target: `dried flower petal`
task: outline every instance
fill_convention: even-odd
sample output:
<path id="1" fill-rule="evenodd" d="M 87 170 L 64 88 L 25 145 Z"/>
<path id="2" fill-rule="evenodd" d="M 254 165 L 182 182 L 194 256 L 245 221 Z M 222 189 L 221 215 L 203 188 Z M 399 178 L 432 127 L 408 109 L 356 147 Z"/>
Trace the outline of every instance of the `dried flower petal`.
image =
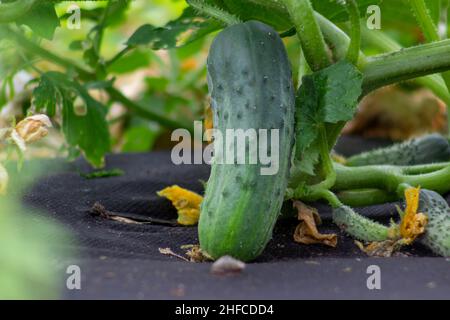
<path id="1" fill-rule="evenodd" d="M 427 224 L 428 220 L 427 216 L 422 213 L 417 213 L 419 202 L 420 188 L 409 188 L 405 190 L 406 209 L 400 224 L 400 233 L 405 243 L 408 244 L 412 243 L 420 234 L 424 233 L 426 224 Z"/>
<path id="2" fill-rule="evenodd" d="M 337 243 L 337 234 L 321 234 L 317 229 L 316 224 L 321 224 L 320 217 L 316 209 L 310 207 L 306 205 L 299 201 L 295 201 L 294 206 L 298 211 L 298 219 L 300 222 L 296 229 L 294 233 L 294 240 L 299 243 L 306 244 L 313 244 L 320 243 L 332 247 L 336 247 Z"/>
<path id="3" fill-rule="evenodd" d="M 15 130 L 22 139 L 27 143 L 31 143 L 40 140 L 48 134 L 48 128 L 52 126 L 49 118 L 45 115 L 41 114 L 37 114 L 26 118 L 18 123 L 15 128 Z"/>
<path id="4" fill-rule="evenodd" d="M 383 241 L 377 242 L 372 242 L 365 246 L 359 241 L 355 241 L 356 245 L 365 253 L 370 256 L 385 257 L 391 257 L 394 252 L 401 248 L 401 247 L 405 243 L 401 240 L 387 240 Z"/>
<path id="5" fill-rule="evenodd" d="M 162 190 L 157 193 L 158 195 L 166 198 L 171 201 L 174 206 L 177 210 L 178 214 L 178 218 L 177 223 L 184 225 L 193 225 L 197 224 L 199 218 L 200 212 L 200 207 L 203 197 L 194 192 L 184 189 L 176 185 L 173 185 Z"/>

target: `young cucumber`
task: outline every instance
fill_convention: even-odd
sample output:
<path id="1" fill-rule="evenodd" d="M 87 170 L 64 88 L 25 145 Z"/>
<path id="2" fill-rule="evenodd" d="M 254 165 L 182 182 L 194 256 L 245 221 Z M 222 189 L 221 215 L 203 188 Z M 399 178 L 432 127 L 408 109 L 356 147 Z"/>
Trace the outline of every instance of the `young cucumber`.
<path id="1" fill-rule="evenodd" d="M 268 151 L 262 153 L 275 155 L 273 165 L 279 169 L 273 174 L 263 175 L 261 169 L 267 168 L 259 156 L 256 164 L 224 164 L 217 161 L 217 155 L 221 152 L 217 138 L 214 145 L 215 157 L 212 161 L 212 168 L 202 204 L 199 226 L 199 239 L 202 250 L 215 259 L 227 254 L 244 261 L 255 259 L 263 250 L 271 237 L 273 228 L 279 214 L 288 180 L 294 129 L 294 94 L 291 69 L 283 43 L 275 30 L 261 22 L 249 21 L 244 23 L 233 25 L 223 30 L 214 40 L 208 56 L 208 83 L 214 116 L 214 126 L 225 138 L 227 129 L 254 129 L 257 134 L 257 141 L 245 139 L 245 153 L 252 147 L 258 148 L 262 140 L 268 140 Z M 271 143 L 271 133 L 267 132 L 267 139 L 260 133 L 260 129 L 279 129 L 279 138 L 275 144 Z"/>
<path id="2" fill-rule="evenodd" d="M 380 165 L 384 164 L 399 165 L 414 165 L 431 163 L 436 162 L 444 162 L 450 160 L 450 146 L 448 140 L 439 134 L 431 134 L 419 138 L 410 140 L 403 143 L 395 144 L 389 147 L 362 153 L 354 156 L 347 159 L 347 166 Z"/>
<path id="3" fill-rule="evenodd" d="M 431 249 L 435 253 L 445 257 L 450 257 L 450 208 L 444 198 L 434 191 L 422 189 L 420 192 L 419 212 L 424 213 L 428 218 L 428 222 L 425 229 L 425 233 L 419 240 Z"/>

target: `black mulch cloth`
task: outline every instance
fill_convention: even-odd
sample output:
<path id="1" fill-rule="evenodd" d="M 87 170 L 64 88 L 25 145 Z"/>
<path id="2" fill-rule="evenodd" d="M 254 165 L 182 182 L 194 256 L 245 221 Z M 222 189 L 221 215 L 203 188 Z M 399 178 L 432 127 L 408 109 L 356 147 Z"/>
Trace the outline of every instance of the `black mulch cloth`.
<path id="1" fill-rule="evenodd" d="M 450 298 L 450 261 L 436 256 L 422 246 L 417 244 L 393 258 L 369 258 L 358 249 L 350 238 L 341 233 L 331 224 L 329 207 L 318 205 L 325 222 L 320 228 L 323 233 L 336 232 L 340 235 L 338 245 L 335 249 L 319 245 L 301 245 L 294 242 L 292 237 L 297 221 L 293 219 L 286 219 L 278 222 L 272 239 L 261 257 L 253 263 L 248 264 L 244 272 L 233 276 L 217 276 L 209 273 L 210 263 L 188 263 L 174 257 L 161 254 L 157 248 L 169 248 L 182 255 L 185 251 L 179 246 L 198 243 L 196 227 L 179 227 L 148 224 L 140 225 L 123 223 L 92 216 L 87 212 L 95 202 L 99 202 L 108 210 L 162 219 L 176 219 L 176 212 L 170 202 L 156 195 L 157 191 L 174 184 L 202 193 L 201 179 L 207 180 L 209 173 L 208 165 L 172 165 L 169 152 L 154 152 L 145 154 L 120 154 L 107 157 L 107 168 L 121 168 L 126 173 L 122 176 L 89 180 L 79 176 L 79 171 L 86 172 L 92 169 L 82 160 L 65 165 L 63 169 L 39 179 L 25 195 L 25 202 L 40 209 L 46 215 L 59 222 L 73 233 L 75 239 L 69 248 L 77 251 L 76 257 L 66 257 L 60 266 L 76 264 L 82 268 L 82 290 L 63 290 L 63 297 L 71 299 L 89 298 L 202 299 L 280 299 L 319 298 Z M 337 151 L 347 155 L 380 145 L 380 141 L 366 141 L 359 138 L 346 137 L 337 145 Z M 358 208 L 359 212 L 385 222 L 396 215 L 395 204 Z M 381 290 L 368 290 L 367 285 L 367 268 L 370 264 L 381 267 Z"/>

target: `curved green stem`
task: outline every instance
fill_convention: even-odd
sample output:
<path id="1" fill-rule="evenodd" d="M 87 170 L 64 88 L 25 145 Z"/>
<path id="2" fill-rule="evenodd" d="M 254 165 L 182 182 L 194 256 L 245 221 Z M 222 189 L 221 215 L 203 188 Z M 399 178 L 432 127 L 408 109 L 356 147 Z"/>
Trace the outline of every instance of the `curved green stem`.
<path id="1" fill-rule="evenodd" d="M 341 191 L 336 194 L 340 201 L 346 205 L 353 207 L 362 207 L 366 206 L 386 203 L 391 202 L 398 200 L 398 196 L 394 193 L 390 193 L 380 189 L 358 189 L 354 190 L 349 190 Z"/>
<path id="2" fill-rule="evenodd" d="M 401 50 L 402 46 L 396 42 L 391 38 L 384 33 L 380 31 L 374 30 L 368 30 L 364 28 L 362 30 L 364 39 L 371 45 L 375 47 L 379 50 L 386 53 Z M 430 89 L 437 96 L 445 102 L 447 106 L 450 106 L 450 95 L 446 85 L 442 78 L 440 74 L 434 74 L 415 79 L 415 82 Z"/>
<path id="3" fill-rule="evenodd" d="M 0 3 L 0 23 L 6 23 L 13 22 L 27 13 L 38 0 L 19 0 L 9 3 Z"/>
<path id="4" fill-rule="evenodd" d="M 380 87 L 394 83 L 448 70 L 450 70 L 450 40 L 443 40 L 437 42 L 426 44 L 404 49 L 396 52 L 379 55 L 369 58 L 367 62 L 362 69 L 363 75 L 363 95 Z"/>
<path id="5" fill-rule="evenodd" d="M 433 190 L 441 194 L 450 191 L 450 165 L 439 164 L 426 166 L 410 167 L 400 167 L 387 165 L 375 166 L 351 167 L 346 167 L 339 164 L 335 164 L 336 180 L 332 190 L 341 191 L 355 189 L 375 188 L 384 190 L 391 193 L 398 192 L 398 186 L 405 183 L 415 187 L 419 186 L 423 188 Z M 409 174 L 412 172 L 426 172 L 417 174 Z M 436 169 L 435 172 L 430 170 Z"/>
<path id="6" fill-rule="evenodd" d="M 439 33 L 435 23 L 432 18 L 428 9 L 427 5 L 424 0 L 409 0 L 410 5 L 414 15 L 422 30 L 427 41 L 432 42 L 439 41 L 440 39 Z M 445 82 L 447 89 L 447 93 L 450 88 L 450 72 L 443 72 L 442 76 Z M 450 120 L 448 125 L 450 129 Z"/>
<path id="7" fill-rule="evenodd" d="M 323 197 L 323 193 L 328 191 L 334 184 L 336 180 L 336 174 L 332 159 L 331 158 L 327 141 L 327 137 L 325 128 L 322 124 L 319 129 L 320 138 L 318 143 L 320 144 L 320 159 L 322 168 L 322 172 L 325 178 L 324 180 L 316 184 L 309 186 L 300 185 L 299 187 L 294 190 L 294 197 L 299 198 L 305 200 L 312 201 L 317 200 Z"/>
<path id="8" fill-rule="evenodd" d="M 330 65 L 331 61 L 327 51 L 327 47 L 318 24 L 315 18 L 314 11 L 310 2 L 310 0 L 282 0 L 296 28 L 297 34 L 300 40 L 306 59 L 313 70 L 316 71 L 324 68 Z"/>
<path id="9" fill-rule="evenodd" d="M 339 198 L 332 192 L 328 190 L 323 190 L 318 194 L 320 195 L 322 199 L 324 199 L 329 203 L 332 208 L 337 208 L 342 206 L 343 204 Z"/>
<path id="10" fill-rule="evenodd" d="M 439 41 L 440 39 L 437 28 L 431 16 L 426 4 L 424 0 L 408 0 L 413 13 L 422 30 L 427 41 L 430 42 Z"/>
<path id="11" fill-rule="evenodd" d="M 347 53 L 347 59 L 355 65 L 357 65 L 359 56 L 361 39 L 360 13 L 357 5 L 355 0 L 346 0 L 346 7 L 350 18 L 351 28 L 351 41 Z"/>
<path id="12" fill-rule="evenodd" d="M 333 60 L 337 61 L 345 59 L 347 55 L 351 41 L 348 35 L 337 26 L 329 20 L 316 12 L 315 16 L 318 23 L 322 32 L 326 42 L 331 50 L 333 54 Z M 366 61 L 365 56 L 360 50 L 358 60 L 357 68 L 361 70 Z"/>

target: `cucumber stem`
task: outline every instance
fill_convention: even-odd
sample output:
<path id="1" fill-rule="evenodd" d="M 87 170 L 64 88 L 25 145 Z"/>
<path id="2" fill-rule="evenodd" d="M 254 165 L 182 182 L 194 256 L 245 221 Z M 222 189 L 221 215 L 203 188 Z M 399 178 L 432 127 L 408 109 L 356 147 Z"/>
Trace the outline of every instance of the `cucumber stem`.
<path id="1" fill-rule="evenodd" d="M 398 200 L 398 196 L 394 193 L 390 193 L 380 189 L 358 189 L 354 190 L 349 190 L 341 191 L 336 194 L 340 201 L 346 205 L 353 207 L 362 207 L 366 206 L 386 203 L 391 202 Z"/>
<path id="2" fill-rule="evenodd" d="M 186 0 L 187 3 L 199 12 L 219 21 L 220 21 L 229 26 L 235 24 L 243 22 L 236 16 L 216 6 L 208 4 L 203 0 Z"/>
<path id="3" fill-rule="evenodd" d="M 310 0 L 282 0 L 296 28 L 297 34 L 300 40 L 306 59 L 313 70 L 316 71 L 325 68 L 331 64 L 331 60 L 328 54 L 327 49 L 328 49 L 318 24 L 315 18 L 313 9 Z"/>
<path id="4" fill-rule="evenodd" d="M 402 46 L 395 41 L 391 38 L 381 31 L 374 30 L 370 30 L 370 31 L 365 28 L 362 29 L 364 39 L 371 45 L 375 47 L 379 50 L 385 53 L 402 50 Z M 430 89 L 437 96 L 444 101 L 448 108 L 450 106 L 450 95 L 446 85 L 441 75 L 437 74 L 433 74 L 415 79 L 415 82 Z"/>
<path id="5" fill-rule="evenodd" d="M 386 165 L 354 167 L 348 167 L 338 164 L 334 164 L 336 175 L 336 181 L 333 187 L 334 191 L 342 191 L 346 190 L 371 188 L 382 189 L 388 192 L 398 192 L 398 185 L 405 183 L 415 187 L 419 186 L 423 188 L 433 190 L 441 194 L 450 191 L 450 186 L 448 182 L 450 179 L 450 165 L 446 164 L 440 164 L 425 166 L 402 167 Z M 426 172 L 417 174 L 409 174 L 412 172 Z"/>
<path id="6" fill-rule="evenodd" d="M 363 83 L 363 96 L 374 90 L 383 86 L 406 80 L 415 78 L 434 73 L 442 72 L 450 69 L 450 39 L 440 41 L 404 49 L 391 53 L 379 55 L 369 58 L 367 62 L 362 69 L 364 78 Z"/>
<path id="7" fill-rule="evenodd" d="M 409 0 L 410 6 L 417 21 L 418 22 L 425 37 L 428 42 L 435 42 L 440 40 L 439 32 L 427 6 L 424 0 Z M 448 91 L 450 88 L 450 72 L 443 72 L 442 76 L 444 80 Z M 448 126 L 450 130 L 450 121 L 448 121 Z"/>
<path id="8" fill-rule="evenodd" d="M 437 28 L 431 16 L 427 6 L 424 0 L 409 0 L 409 2 L 412 12 L 420 26 L 427 41 L 430 42 L 439 41 L 440 39 Z"/>
<path id="9" fill-rule="evenodd" d="M 361 35 L 360 14 L 359 9 L 355 1 L 356 0 L 346 0 L 346 7 L 350 18 L 351 30 L 351 40 L 348 49 L 347 54 L 347 58 L 350 62 L 356 66 L 358 62 L 359 54 L 360 51 Z"/>

